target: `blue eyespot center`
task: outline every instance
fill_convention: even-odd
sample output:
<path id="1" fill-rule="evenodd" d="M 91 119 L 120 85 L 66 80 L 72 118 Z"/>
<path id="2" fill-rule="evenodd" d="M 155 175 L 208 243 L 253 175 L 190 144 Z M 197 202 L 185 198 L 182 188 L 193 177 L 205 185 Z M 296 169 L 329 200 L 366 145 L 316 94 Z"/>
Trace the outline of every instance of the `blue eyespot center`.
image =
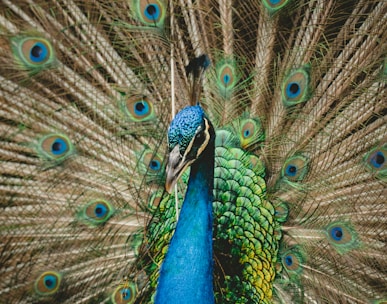
<path id="1" fill-rule="evenodd" d="M 58 155 L 63 154 L 67 149 L 67 144 L 63 139 L 59 138 L 57 138 L 52 144 L 51 149 L 53 154 Z"/>
<path id="2" fill-rule="evenodd" d="M 51 289 L 55 288 L 56 282 L 56 277 L 52 275 L 47 275 L 44 279 L 44 284 L 47 289 Z"/>
<path id="3" fill-rule="evenodd" d="M 161 166 L 160 162 L 156 160 L 151 160 L 149 166 L 150 169 L 155 170 L 160 170 Z"/>
<path id="4" fill-rule="evenodd" d="M 96 217 L 101 218 L 105 216 L 107 212 L 107 207 L 102 204 L 97 204 L 94 210 Z"/>
<path id="5" fill-rule="evenodd" d="M 119 292 L 121 292 L 122 299 L 125 300 L 129 300 L 131 297 L 131 290 L 128 288 L 124 288 L 126 289 L 123 289 Z"/>
<path id="6" fill-rule="evenodd" d="M 136 102 L 134 105 L 135 114 L 138 115 L 144 115 L 148 113 L 149 111 L 149 106 L 147 102 L 143 101 L 138 101 L 140 102 Z"/>
<path id="7" fill-rule="evenodd" d="M 294 176 L 297 174 L 297 167 L 293 165 L 288 165 L 286 168 L 286 175 L 293 177 Z"/>
<path id="8" fill-rule="evenodd" d="M 145 17 L 151 20 L 157 21 L 159 19 L 160 15 L 160 11 L 158 6 L 154 4 L 150 4 L 146 7 L 145 12 Z"/>
<path id="9" fill-rule="evenodd" d="M 281 0 L 270 0 L 271 4 L 275 5 L 281 2 Z"/>
<path id="10" fill-rule="evenodd" d="M 343 231 L 341 227 L 333 227 L 331 230 L 331 235 L 334 240 L 339 241 L 343 238 Z"/>
<path id="11" fill-rule="evenodd" d="M 292 82 L 288 84 L 286 88 L 286 92 L 290 99 L 291 98 L 297 98 L 301 91 L 300 85 L 298 83 Z"/>
<path id="12" fill-rule="evenodd" d="M 244 133 L 244 137 L 249 137 L 250 133 L 250 130 L 245 130 Z"/>
<path id="13" fill-rule="evenodd" d="M 385 162 L 385 158 L 384 154 L 380 151 L 378 151 L 372 156 L 370 161 L 372 166 L 374 166 L 376 168 L 380 168 Z"/>
<path id="14" fill-rule="evenodd" d="M 230 75 L 227 74 L 223 76 L 223 80 L 224 84 L 227 84 L 225 85 L 229 84 L 229 83 L 231 79 Z"/>
<path id="15" fill-rule="evenodd" d="M 31 61 L 38 63 L 39 63 L 45 60 L 47 56 L 48 52 L 47 48 L 43 43 L 39 42 L 37 42 L 31 49 L 30 53 L 30 57 Z"/>
<path id="16" fill-rule="evenodd" d="M 285 257 L 285 261 L 286 265 L 291 266 L 293 265 L 293 257 L 290 255 L 289 255 Z"/>

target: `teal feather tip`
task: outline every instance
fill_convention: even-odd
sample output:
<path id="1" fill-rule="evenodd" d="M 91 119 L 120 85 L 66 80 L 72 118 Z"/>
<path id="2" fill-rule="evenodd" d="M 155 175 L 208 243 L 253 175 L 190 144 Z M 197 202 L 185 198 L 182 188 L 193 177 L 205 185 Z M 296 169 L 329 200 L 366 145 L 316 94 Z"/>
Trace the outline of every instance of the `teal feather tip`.
<path id="1" fill-rule="evenodd" d="M 43 69 L 53 66 L 56 62 L 54 50 L 51 42 L 44 38 L 40 37 L 32 37 L 19 36 L 11 38 L 11 48 L 15 59 L 19 64 L 21 68 L 32 71 L 37 72 Z"/>
<path id="2" fill-rule="evenodd" d="M 35 280 L 34 289 L 37 295 L 42 296 L 50 296 L 56 293 L 59 289 L 61 284 L 62 276 L 61 274 L 55 271 L 47 271 L 43 273 Z"/>

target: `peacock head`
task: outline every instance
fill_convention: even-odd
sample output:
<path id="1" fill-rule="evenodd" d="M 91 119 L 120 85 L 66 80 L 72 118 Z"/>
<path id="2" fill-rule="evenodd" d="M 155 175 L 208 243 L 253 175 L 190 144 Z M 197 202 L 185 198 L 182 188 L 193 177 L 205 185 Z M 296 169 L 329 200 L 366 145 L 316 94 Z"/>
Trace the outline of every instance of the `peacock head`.
<path id="1" fill-rule="evenodd" d="M 188 167 L 203 155 L 210 143 L 214 144 L 215 136 L 214 128 L 206 116 L 202 108 L 199 105 L 186 107 L 179 112 L 172 121 L 168 131 L 168 136 L 169 156 L 166 171 L 166 189 L 170 194 L 173 187 L 184 171 Z"/>

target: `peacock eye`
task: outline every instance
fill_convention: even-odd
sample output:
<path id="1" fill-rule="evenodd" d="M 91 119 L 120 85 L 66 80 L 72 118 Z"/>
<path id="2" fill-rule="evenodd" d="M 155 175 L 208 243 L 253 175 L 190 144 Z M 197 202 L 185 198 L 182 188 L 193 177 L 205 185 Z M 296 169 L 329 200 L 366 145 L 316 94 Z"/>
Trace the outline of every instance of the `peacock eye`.
<path id="1" fill-rule="evenodd" d="M 152 20 L 157 21 L 160 16 L 160 11 L 158 7 L 154 4 L 150 4 L 146 7 L 145 11 L 145 15 L 148 19 Z"/>
<path id="2" fill-rule="evenodd" d="M 95 226 L 103 224 L 113 215 L 115 210 L 111 204 L 107 201 L 103 199 L 97 199 L 89 201 L 85 206 L 83 206 L 78 213 L 78 218 L 85 223 L 92 226 Z"/>
<path id="3" fill-rule="evenodd" d="M 293 256 L 291 255 L 289 255 L 284 258 L 286 259 L 284 259 L 287 266 L 292 266 L 293 264 Z"/>
<path id="4" fill-rule="evenodd" d="M 54 271 L 48 271 L 43 273 L 39 276 L 35 282 L 35 289 L 36 293 L 42 296 L 46 296 L 54 294 L 58 289 L 60 285 L 61 279 L 61 275 L 58 273 Z"/>
<path id="5" fill-rule="evenodd" d="M 223 77 L 223 83 L 226 85 L 228 85 L 232 78 L 229 74 L 224 74 Z"/>
<path id="6" fill-rule="evenodd" d="M 224 89 L 231 88 L 235 85 L 234 80 L 234 75 L 235 73 L 234 68 L 231 63 L 224 63 L 223 65 L 219 66 L 218 73 L 219 85 L 221 89 Z"/>
<path id="7" fill-rule="evenodd" d="M 240 143 L 243 148 L 247 148 L 253 145 L 262 141 L 263 141 L 265 136 L 262 128 L 261 123 L 258 117 L 254 117 L 256 118 L 244 118 L 235 124 L 239 135 L 240 141 Z"/>
<path id="8" fill-rule="evenodd" d="M 136 19 L 145 25 L 153 27 L 160 27 L 164 25 L 165 18 L 166 12 L 166 6 L 164 1 L 158 0 L 131 0 L 131 7 L 135 15 Z"/>
<path id="9" fill-rule="evenodd" d="M 102 218 L 106 215 L 107 211 L 107 210 L 106 206 L 101 204 L 97 204 L 95 207 L 94 212 L 96 217 L 98 218 Z"/>
<path id="10" fill-rule="evenodd" d="M 129 120 L 135 122 L 142 122 L 151 120 L 155 118 L 154 108 L 153 103 L 148 97 L 144 96 L 133 95 L 133 96 L 123 98 L 120 102 L 120 107 L 122 111 Z"/>
<path id="11" fill-rule="evenodd" d="M 136 288 L 134 284 L 132 283 L 125 283 L 127 284 L 123 284 L 116 289 L 112 294 L 111 299 L 113 303 L 118 304 L 130 304 L 134 302 L 136 294 Z"/>
<path id="12" fill-rule="evenodd" d="M 45 159 L 58 161 L 63 160 L 67 158 L 74 153 L 74 148 L 69 138 L 64 135 L 60 134 L 54 134 L 56 133 L 47 135 L 40 139 L 39 144 L 37 147 L 37 150 L 41 155 Z"/>
<path id="13" fill-rule="evenodd" d="M 330 232 L 331 235 L 334 240 L 339 241 L 342 239 L 343 235 L 343 231 L 341 227 L 333 227 Z"/>
<path id="14" fill-rule="evenodd" d="M 54 62 L 54 53 L 53 48 L 50 42 L 43 38 L 33 37 L 31 38 L 14 38 L 14 48 L 16 57 L 24 63 L 27 67 L 32 69 L 46 66 Z"/>
<path id="15" fill-rule="evenodd" d="M 60 155 L 64 153 L 68 150 L 68 146 L 66 142 L 61 138 L 58 138 L 54 140 L 51 145 L 51 152 L 56 155 Z"/>
<path id="16" fill-rule="evenodd" d="M 288 84 L 286 88 L 286 92 L 290 99 L 291 98 L 297 98 L 299 95 L 301 91 L 300 86 L 296 83 L 292 82 Z"/>
<path id="17" fill-rule="evenodd" d="M 364 157 L 364 162 L 368 170 L 369 171 L 377 177 L 382 179 L 385 178 L 387 169 L 386 168 L 386 160 L 387 146 L 385 145 L 384 145 L 380 147 L 376 147 L 370 150 Z"/>
<path id="18" fill-rule="evenodd" d="M 36 63 L 41 63 L 45 61 L 47 57 L 48 51 L 48 50 L 47 46 L 40 42 L 36 42 L 32 48 L 31 49 L 29 59 L 30 57 L 30 60 Z"/>
<path id="19" fill-rule="evenodd" d="M 333 245 L 336 250 L 341 254 L 345 253 L 359 246 L 356 230 L 352 227 L 350 223 L 337 221 L 330 224 L 326 229 L 327 240 Z"/>
<path id="20" fill-rule="evenodd" d="M 159 160 L 154 159 L 150 161 L 149 168 L 152 170 L 156 171 L 160 170 L 161 166 L 161 164 Z"/>
<path id="21" fill-rule="evenodd" d="M 287 271 L 292 274 L 296 274 L 301 272 L 302 270 L 302 266 L 304 262 L 304 258 L 303 255 L 299 249 L 295 247 L 289 250 L 283 254 L 282 259 L 282 264 Z"/>
<path id="22" fill-rule="evenodd" d="M 291 177 L 296 176 L 297 172 L 297 167 L 293 165 L 288 165 L 286 168 L 285 173 L 286 171 L 286 175 L 291 176 Z"/>
<path id="23" fill-rule="evenodd" d="M 370 160 L 371 165 L 378 169 L 378 168 L 382 167 L 382 166 L 385 162 L 385 158 L 382 152 L 381 151 L 377 151 L 375 154 L 371 155 Z"/>
<path id="24" fill-rule="evenodd" d="M 309 68 L 307 67 L 302 67 L 290 73 L 285 79 L 282 86 L 282 98 L 284 105 L 288 107 L 296 104 L 304 102 L 308 99 L 309 95 L 309 81 L 310 83 Z"/>
<path id="25" fill-rule="evenodd" d="M 282 172 L 282 176 L 286 178 L 288 181 L 293 182 L 298 182 L 302 181 L 308 172 L 308 159 L 305 157 L 301 155 L 296 155 L 291 157 L 286 160 L 283 166 Z"/>

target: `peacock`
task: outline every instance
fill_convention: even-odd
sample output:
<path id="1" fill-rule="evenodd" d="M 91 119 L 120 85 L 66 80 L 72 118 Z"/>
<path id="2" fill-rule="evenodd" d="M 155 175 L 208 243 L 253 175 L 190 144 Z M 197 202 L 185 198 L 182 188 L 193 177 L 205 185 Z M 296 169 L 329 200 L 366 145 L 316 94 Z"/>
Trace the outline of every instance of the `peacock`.
<path id="1" fill-rule="evenodd" d="M 387 143 L 387 2 L 372 0 L 345 1 L 325 0 L 111 0 L 2 1 L 0 5 L 0 204 L 1 208 L 0 277 L 0 303 L 333 303 L 362 303 L 381 304 L 387 302 L 387 167 L 386 163 Z"/>

